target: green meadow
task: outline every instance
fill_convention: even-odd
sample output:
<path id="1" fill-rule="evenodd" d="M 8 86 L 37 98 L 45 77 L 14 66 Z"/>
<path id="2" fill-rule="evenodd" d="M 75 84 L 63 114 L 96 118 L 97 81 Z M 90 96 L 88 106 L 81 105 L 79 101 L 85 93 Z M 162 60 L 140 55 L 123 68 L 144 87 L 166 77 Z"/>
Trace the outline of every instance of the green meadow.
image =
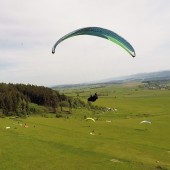
<path id="1" fill-rule="evenodd" d="M 52 113 L 45 117 L 39 116 L 33 116 L 23 119 L 0 118 L 0 170 L 170 170 L 170 90 L 163 89 L 161 90 L 150 90 L 146 88 L 140 88 L 138 83 L 130 84 L 110 85 L 65 89 L 60 91 L 69 96 L 78 97 L 86 102 L 89 95 L 97 92 L 99 96 L 98 100 L 91 105 L 108 108 L 104 111 L 100 110 L 90 110 L 87 108 L 82 108 L 72 109 L 71 114 L 61 118 L 57 118 Z M 97 121 L 85 120 L 86 117 L 92 117 Z M 151 121 L 151 124 L 145 123 L 139 123 L 144 120 Z M 10 126 L 10 130 L 5 128 Z"/>

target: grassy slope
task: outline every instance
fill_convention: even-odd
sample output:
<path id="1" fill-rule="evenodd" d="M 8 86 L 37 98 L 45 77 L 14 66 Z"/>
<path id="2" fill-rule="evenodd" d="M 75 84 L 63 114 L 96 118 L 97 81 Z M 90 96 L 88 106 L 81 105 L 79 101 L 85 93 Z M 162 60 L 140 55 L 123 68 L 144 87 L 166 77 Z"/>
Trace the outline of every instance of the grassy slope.
<path id="1" fill-rule="evenodd" d="M 80 169 L 83 170 L 88 169 L 93 170 L 97 169 L 106 170 L 112 169 L 117 170 L 127 169 L 142 170 L 166 169 L 170 168 L 170 137 L 169 133 L 170 129 L 170 109 L 169 105 L 170 101 L 170 91 L 158 91 L 136 90 L 136 87 L 126 86 L 127 87 L 110 86 L 97 89 L 98 92 L 109 92 L 107 96 L 103 96 L 98 99 L 95 104 L 110 107 L 114 107 L 119 110 L 116 112 L 104 112 L 106 113 L 97 112 L 93 116 L 91 112 L 84 109 L 73 110 L 74 114 L 68 119 L 58 119 L 50 118 L 32 117 L 18 121 L 14 121 L 8 118 L 0 119 L 0 169 L 4 170 L 35 169 L 42 169 L 76 170 Z M 89 116 L 98 117 L 99 121 L 93 122 L 83 120 L 84 115 Z M 150 120 L 153 124 L 139 124 L 139 122 L 146 119 Z M 85 91 L 79 96 L 86 100 L 84 96 L 88 96 L 90 93 Z M 26 123 L 30 126 L 27 128 L 21 127 L 19 123 Z M 95 134 L 94 136 L 89 134 L 93 129 Z M 6 130 L 5 126 L 11 126 L 11 129 Z M 111 123 L 107 123 L 106 120 L 111 120 Z M 92 89 L 94 93 L 96 89 Z"/>

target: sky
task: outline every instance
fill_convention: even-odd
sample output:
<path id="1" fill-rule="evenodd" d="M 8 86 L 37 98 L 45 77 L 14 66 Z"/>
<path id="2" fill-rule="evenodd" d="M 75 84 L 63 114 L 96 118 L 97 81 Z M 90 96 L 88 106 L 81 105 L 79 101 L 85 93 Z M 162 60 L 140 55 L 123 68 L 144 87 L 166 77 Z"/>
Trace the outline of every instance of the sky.
<path id="1" fill-rule="evenodd" d="M 65 84 L 71 84 L 84 83 L 111 78 L 139 73 L 152 72 L 157 71 L 170 70 L 170 0 L 144 0 L 140 1 L 134 0 L 47 0 L 0 0 L 0 82 L 9 83 L 19 83 L 50 86 Z M 77 36 L 64 41 L 57 46 L 55 54 L 51 53 L 52 48 L 57 40 L 66 34 L 77 29 L 91 26 L 102 27 L 113 31 L 125 38 L 134 48 L 136 52 L 136 57 L 132 58 L 128 53 L 119 46 L 107 40 L 98 37 L 90 36 Z"/>

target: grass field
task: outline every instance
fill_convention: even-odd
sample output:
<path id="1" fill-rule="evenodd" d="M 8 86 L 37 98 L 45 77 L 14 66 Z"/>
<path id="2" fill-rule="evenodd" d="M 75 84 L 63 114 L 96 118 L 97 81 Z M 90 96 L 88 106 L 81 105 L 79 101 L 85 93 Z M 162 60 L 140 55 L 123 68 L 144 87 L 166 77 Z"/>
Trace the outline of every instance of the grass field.
<path id="1" fill-rule="evenodd" d="M 109 85 L 98 88 L 70 89 L 65 90 L 65 93 L 71 96 L 77 96 L 85 101 L 89 95 L 98 92 L 100 98 L 93 104 L 95 105 L 113 108 L 117 108 L 117 112 L 113 111 L 104 112 L 100 111 L 90 111 L 84 108 L 74 109 L 68 119 L 64 118 L 56 118 L 54 117 L 46 118 L 38 116 L 31 116 L 26 119 L 13 120 L 8 118 L 0 118 L 0 170 L 87 170 L 170 170 L 170 108 L 170 90 L 153 90 L 141 89 L 135 84 L 127 84 L 125 85 Z M 89 117 L 97 118 L 96 122 L 84 120 L 84 116 Z M 144 120 L 149 120 L 153 124 L 139 124 Z M 25 122 L 29 127 L 24 129 Z M 7 125 L 12 128 L 6 130 Z M 93 136 L 89 133 L 92 132 Z"/>

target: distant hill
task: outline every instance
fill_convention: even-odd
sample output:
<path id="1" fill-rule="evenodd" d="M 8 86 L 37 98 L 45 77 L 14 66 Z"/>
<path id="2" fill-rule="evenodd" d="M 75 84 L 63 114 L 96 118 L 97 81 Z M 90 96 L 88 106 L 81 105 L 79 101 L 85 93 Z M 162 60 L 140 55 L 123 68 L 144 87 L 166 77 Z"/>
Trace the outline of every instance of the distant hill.
<path id="1" fill-rule="evenodd" d="M 138 81 L 147 81 L 162 80 L 170 80 L 170 71 L 158 71 L 158 72 L 142 73 L 135 74 L 131 75 L 125 76 L 114 78 L 112 78 L 100 81 L 100 83 L 107 83 L 116 82 L 114 83 L 119 82 L 123 82 Z"/>
<path id="2" fill-rule="evenodd" d="M 166 71 L 151 72 L 147 73 L 141 73 L 125 76 L 118 77 L 114 78 L 105 79 L 100 81 L 98 81 L 91 83 L 74 84 L 61 85 L 52 87 L 53 89 L 64 88 L 72 88 L 86 86 L 90 85 L 103 84 L 108 83 L 106 84 L 113 83 L 122 83 L 135 81 L 139 82 L 146 81 L 154 81 L 158 80 L 156 81 L 165 80 L 170 80 L 170 70 L 168 70 Z"/>

